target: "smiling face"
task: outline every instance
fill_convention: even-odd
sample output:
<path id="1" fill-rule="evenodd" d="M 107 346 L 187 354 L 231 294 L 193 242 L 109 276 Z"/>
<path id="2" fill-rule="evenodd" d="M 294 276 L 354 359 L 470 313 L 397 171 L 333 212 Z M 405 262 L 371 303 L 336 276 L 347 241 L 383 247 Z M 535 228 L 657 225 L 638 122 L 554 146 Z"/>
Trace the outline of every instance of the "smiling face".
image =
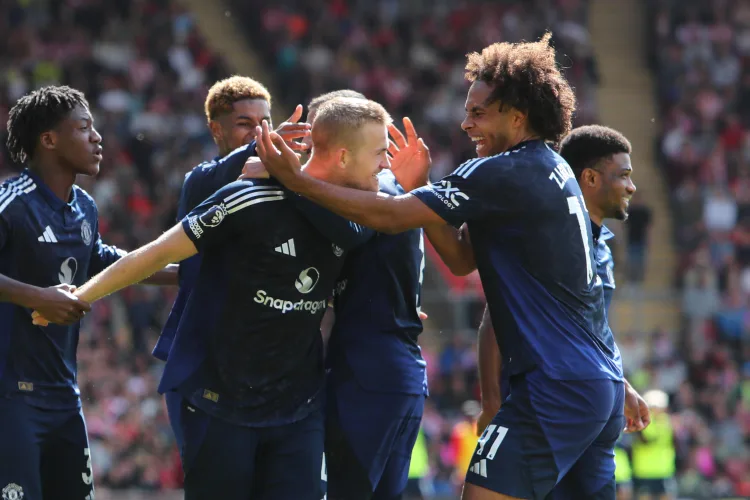
<path id="1" fill-rule="evenodd" d="M 382 170 L 390 167 L 390 162 L 387 155 L 388 141 L 388 134 L 387 127 L 382 123 L 371 122 L 363 125 L 356 138 L 354 146 L 348 151 L 350 158 L 346 166 L 346 183 L 348 187 L 375 192 L 379 189 L 378 175 Z"/>
<path id="2" fill-rule="evenodd" d="M 625 221 L 628 217 L 628 211 L 630 200 L 636 191 L 636 187 L 631 178 L 633 170 L 630 155 L 626 153 L 617 153 L 599 162 L 594 168 L 586 169 L 583 173 L 583 189 L 588 209 L 603 219 L 610 218 Z"/>
<path id="3" fill-rule="evenodd" d="M 480 80 L 473 82 L 468 92 L 465 105 L 466 115 L 461 126 L 476 146 L 477 157 L 484 157 L 499 154 L 508 150 L 520 142 L 524 135 L 525 116 L 517 110 L 508 106 L 504 106 L 498 101 L 488 102 L 493 90 L 492 86 Z"/>
<path id="4" fill-rule="evenodd" d="M 213 137 L 219 149 L 219 154 L 222 158 L 234 150 L 253 141 L 256 136 L 255 129 L 266 119 L 272 128 L 270 104 L 266 99 L 243 99 L 233 103 L 231 112 L 222 115 L 213 120 L 209 124 Z"/>

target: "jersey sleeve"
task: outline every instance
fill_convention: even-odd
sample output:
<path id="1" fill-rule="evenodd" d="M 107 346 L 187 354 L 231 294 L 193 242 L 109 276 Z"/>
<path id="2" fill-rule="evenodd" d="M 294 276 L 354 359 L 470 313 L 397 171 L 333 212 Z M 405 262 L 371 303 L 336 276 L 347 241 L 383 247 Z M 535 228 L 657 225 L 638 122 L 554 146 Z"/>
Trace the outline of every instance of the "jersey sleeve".
<path id="1" fill-rule="evenodd" d="M 286 199 L 286 194 L 281 186 L 246 180 L 234 182 L 220 189 L 185 216 L 181 222 L 184 231 L 200 252 L 209 244 L 219 244 L 224 241 L 239 228 L 247 230 L 253 227 L 253 223 L 262 217 L 264 204 Z"/>
<path id="2" fill-rule="evenodd" d="M 89 267 L 89 278 L 96 275 L 114 263 L 122 257 L 127 254 L 127 252 L 116 247 L 104 243 L 98 230 L 98 220 L 96 223 L 96 238 L 93 247 Z"/>
<path id="3" fill-rule="evenodd" d="M 458 228 L 465 222 L 493 213 L 511 211 L 517 204 L 517 196 L 509 165 L 496 157 L 477 158 L 464 163 L 452 173 L 437 182 L 416 189 L 410 192 L 447 222 Z"/>
<path id="4" fill-rule="evenodd" d="M 11 222 L 10 218 L 6 212 L 7 209 L 0 212 L 0 250 L 2 250 L 5 246 L 9 237 L 11 229 Z"/>
<path id="5" fill-rule="evenodd" d="M 375 231 L 350 221 L 331 212 L 306 198 L 298 195 L 294 195 L 294 199 L 296 207 L 317 230 L 333 243 L 345 250 L 350 250 L 368 241 L 375 233 Z"/>
<path id="6" fill-rule="evenodd" d="M 241 174 L 245 163 L 249 157 L 256 155 L 256 141 L 252 142 L 236 149 L 224 157 L 211 164 L 202 164 L 195 167 L 185 176 L 178 204 L 177 219 L 181 220 L 192 210 L 214 193 L 225 186 L 237 180 Z"/>

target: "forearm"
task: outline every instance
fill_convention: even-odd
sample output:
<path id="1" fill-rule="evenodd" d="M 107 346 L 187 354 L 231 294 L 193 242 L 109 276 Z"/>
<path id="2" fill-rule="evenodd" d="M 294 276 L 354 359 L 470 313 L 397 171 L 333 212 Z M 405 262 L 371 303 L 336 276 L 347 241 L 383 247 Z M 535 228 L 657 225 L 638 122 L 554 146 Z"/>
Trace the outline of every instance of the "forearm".
<path id="1" fill-rule="evenodd" d="M 27 308 L 34 309 L 36 306 L 36 300 L 40 290 L 38 287 L 21 282 L 0 274 L 0 302 L 9 302 Z"/>
<path id="2" fill-rule="evenodd" d="M 133 284 L 141 282 L 172 262 L 178 262 L 197 253 L 196 248 L 183 231 L 181 225 L 178 224 L 155 241 L 128 254 L 90 280 L 75 292 L 77 296 L 90 303 Z"/>
<path id="3" fill-rule="evenodd" d="M 141 284 L 160 286 L 177 286 L 179 283 L 179 264 L 169 264 L 141 282 Z"/>
<path id="4" fill-rule="evenodd" d="M 500 385 L 502 366 L 501 354 L 489 314 L 488 309 L 485 309 L 478 333 L 478 364 L 481 401 L 483 407 L 496 409 L 500 408 L 502 398 Z"/>
<path id="5" fill-rule="evenodd" d="M 297 209 L 314 225 L 317 230 L 333 243 L 341 247 L 345 250 L 350 250 L 368 241 L 375 233 L 372 229 L 360 225 L 350 221 L 338 215 L 315 203 L 311 200 L 302 196 L 294 196 Z"/>
<path id="6" fill-rule="evenodd" d="M 452 226 L 447 224 L 434 224 L 425 227 L 425 233 L 443 261 L 454 275 L 461 276 L 467 275 L 476 269 L 476 265 L 472 247 L 466 236 L 466 232 L 460 229 L 456 229 Z"/>
<path id="7" fill-rule="evenodd" d="M 404 197 L 395 197 L 382 193 L 356 190 L 327 183 L 303 173 L 295 177 L 295 181 L 287 186 L 294 191 L 337 214 L 351 221 L 371 228 L 384 233 L 398 233 L 410 229 L 421 227 L 421 224 L 414 225 L 410 223 L 410 217 L 405 217 L 400 205 Z"/>

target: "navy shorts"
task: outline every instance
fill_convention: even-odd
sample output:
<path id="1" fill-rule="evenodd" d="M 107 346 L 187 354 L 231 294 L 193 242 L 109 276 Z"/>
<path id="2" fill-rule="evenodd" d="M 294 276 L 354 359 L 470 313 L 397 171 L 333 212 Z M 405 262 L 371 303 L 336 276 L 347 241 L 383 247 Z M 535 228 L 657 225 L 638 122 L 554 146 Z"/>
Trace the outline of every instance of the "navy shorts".
<path id="1" fill-rule="evenodd" d="M 323 469 L 324 424 L 322 411 L 317 411 L 300 421 L 280 426 L 256 428 L 235 425 L 214 417 L 192 406 L 177 393 L 168 393 L 166 397 L 169 416 L 180 450 L 185 478 L 185 500 L 209 500 L 213 499 L 232 500 L 319 500 L 325 495 L 321 489 L 321 473 Z"/>
<path id="2" fill-rule="evenodd" d="M 93 499 L 94 490 L 90 451 L 84 417 L 80 409 L 64 410 L 49 410 L 37 408 L 15 399 L 0 399 L 0 498 L 7 499 L 42 500 L 78 500 Z"/>
<path id="3" fill-rule="evenodd" d="M 625 425 L 624 410 L 624 383 L 608 380 L 568 381 L 551 380 L 538 370 L 510 378 L 510 394 L 493 420 L 481 436 L 467 474 L 467 482 L 508 496 L 526 499 L 546 499 L 551 492 L 554 499 L 615 500 L 615 479 L 614 446 Z"/>
<path id="4" fill-rule="evenodd" d="M 367 392 L 352 377 L 348 379 L 328 386 L 326 413 L 326 458 L 328 477 L 328 500 L 388 500 L 401 498 L 406 487 L 412 451 L 418 435 L 424 408 L 425 396 L 402 394 Z"/>

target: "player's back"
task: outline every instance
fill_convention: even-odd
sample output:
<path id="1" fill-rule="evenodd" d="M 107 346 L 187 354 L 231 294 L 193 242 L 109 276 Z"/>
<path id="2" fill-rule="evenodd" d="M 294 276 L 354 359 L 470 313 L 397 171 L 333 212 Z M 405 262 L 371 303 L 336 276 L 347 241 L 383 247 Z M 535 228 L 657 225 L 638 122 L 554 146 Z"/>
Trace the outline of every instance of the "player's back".
<path id="1" fill-rule="evenodd" d="M 320 323 L 344 257 L 298 210 L 290 194 L 273 180 L 246 180 L 231 183 L 197 208 L 183 222 L 183 227 L 201 252 L 202 261 L 198 277 L 180 322 L 170 361 L 180 362 L 179 357 L 206 356 L 199 371 L 183 383 L 171 379 L 169 363 L 160 390 L 169 390 L 173 384 L 194 404 L 207 412 L 239 424 L 276 425 L 302 419 L 319 405 L 317 395 L 323 383 L 323 361 Z M 190 339 L 186 344 L 179 337 Z"/>
<path id="2" fill-rule="evenodd" d="M 7 180 L 0 188 L 0 273 L 17 281 L 40 287 L 68 284 L 79 286 L 86 282 L 90 273 L 102 270 L 92 259 L 99 245 L 96 206 L 90 196 L 75 185 L 68 204 L 59 199 L 28 169 L 18 177 Z M 1 302 L 0 307 L 0 374 L 2 378 L 1 392 L 4 396 L 21 397 L 31 404 L 52 409 L 74 408 L 80 404 L 76 376 L 76 353 L 80 324 L 65 326 L 52 324 L 44 328 L 32 325 L 31 311 L 8 302 Z"/>
<path id="3" fill-rule="evenodd" d="M 596 278 L 596 264 L 590 223 L 582 194 L 572 171 L 565 161 L 542 141 L 527 141 L 508 152 L 467 162 L 438 184 L 420 189 L 416 195 L 452 223 L 468 222 L 476 259 L 495 329 L 502 334 L 498 339 L 509 374 L 523 373 L 539 365 L 550 378 L 565 380 L 610 378 L 617 380 L 622 376 L 618 356 L 607 346 L 612 335 L 605 318 L 601 280 Z"/>
<path id="4" fill-rule="evenodd" d="M 362 387 L 369 391 L 398 392 L 422 394 L 426 391 L 425 364 L 417 339 L 422 330 L 422 324 L 418 312 L 421 305 L 421 289 L 425 264 L 423 230 L 417 229 L 393 235 L 378 233 L 370 240 L 349 253 L 336 286 L 335 319 L 328 351 L 328 364 L 334 376 L 344 362 Z M 380 191 L 393 195 L 404 194 L 391 172 L 387 170 L 379 174 Z"/>
<path id="5" fill-rule="evenodd" d="M 479 270 L 491 279 L 483 284 L 489 294 L 501 293 L 489 305 L 494 318 L 502 318 L 504 343 L 501 348 L 511 373 L 524 372 L 532 364 L 541 365 L 551 378 L 566 379 L 621 377 L 608 341 L 611 336 L 604 312 L 601 280 L 597 278 L 591 227 L 583 197 L 572 171 L 565 161 L 541 141 L 531 141 L 513 151 L 487 160 L 487 164 L 476 167 L 487 171 L 488 180 L 499 195 L 513 198 L 512 203 L 502 203 L 511 209 L 501 210 L 488 217 L 469 222 Z M 510 332 L 504 329 L 509 324 Z"/>

